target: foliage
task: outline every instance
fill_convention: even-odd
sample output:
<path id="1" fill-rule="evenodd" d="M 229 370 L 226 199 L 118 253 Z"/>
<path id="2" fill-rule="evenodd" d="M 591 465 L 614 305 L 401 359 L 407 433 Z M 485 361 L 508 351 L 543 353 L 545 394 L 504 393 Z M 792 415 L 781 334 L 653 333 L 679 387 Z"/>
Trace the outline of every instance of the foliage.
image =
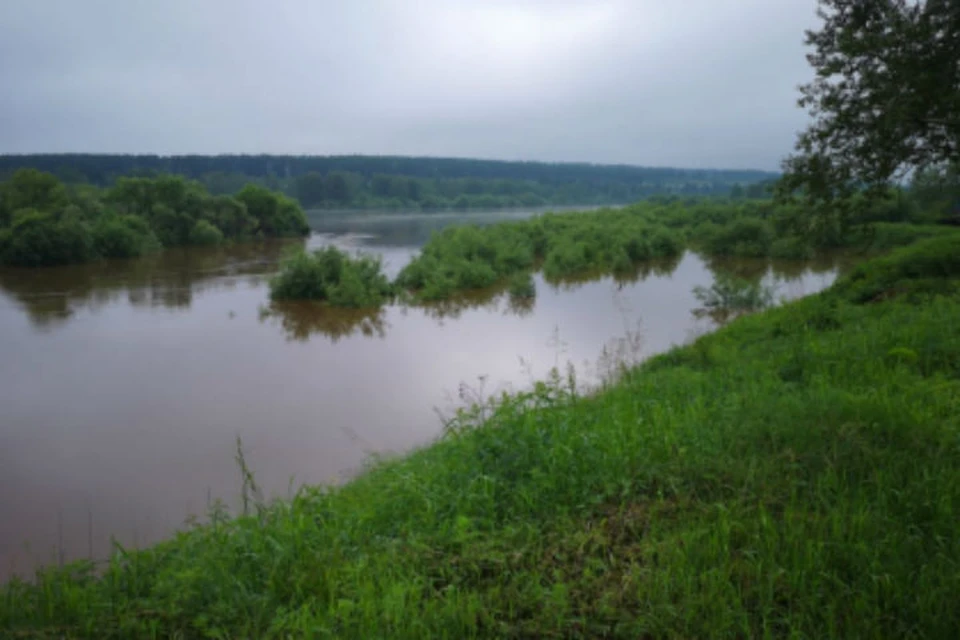
<path id="1" fill-rule="evenodd" d="M 282 195 L 252 184 L 248 184 L 236 195 L 236 199 L 245 206 L 248 212 L 257 224 L 257 234 L 269 237 L 293 237 L 307 235 L 310 230 L 309 225 L 303 212 L 296 202 Z"/>
<path id="2" fill-rule="evenodd" d="M 813 258 L 815 254 L 815 250 L 807 239 L 795 236 L 791 236 L 774 240 L 769 246 L 769 254 L 771 258 L 790 260 L 807 260 Z"/>
<path id="3" fill-rule="evenodd" d="M 743 218 L 734 221 L 722 227 L 717 228 L 705 242 L 705 247 L 708 253 L 715 255 L 727 255 L 747 257 L 765 257 L 769 254 L 774 237 L 774 233 L 769 224 L 762 220 L 753 218 Z"/>
<path id="4" fill-rule="evenodd" d="M 542 263 L 544 275 L 552 279 L 589 272 L 628 272 L 639 262 L 655 258 L 678 255 L 684 247 L 676 233 L 651 221 L 645 208 L 638 206 L 622 210 L 546 214 L 522 221 L 501 223 L 484 227 L 463 226 L 448 228 L 435 235 L 400 273 L 396 281 L 398 287 L 412 291 L 420 300 L 439 300 L 461 291 L 490 287 L 513 275 L 526 273 L 538 263 Z"/>
<path id="5" fill-rule="evenodd" d="M 376 307 L 389 300 L 392 295 L 392 287 L 383 272 L 381 258 L 359 254 L 353 257 L 334 246 L 329 246 L 311 253 L 301 250 L 295 251 L 282 260 L 280 271 L 270 282 L 271 297 L 275 300 L 307 300 L 324 301 L 334 306 L 360 308 Z"/>
<path id="6" fill-rule="evenodd" d="M 820 212 L 848 216 L 851 195 L 865 188 L 869 196 L 883 195 L 891 181 L 896 181 L 912 170 L 955 163 L 960 154 L 960 29 L 960 10 L 954 0 L 878 0 L 874 2 L 854 2 L 850 0 L 820 0 L 819 17 L 824 21 L 819 30 L 807 32 L 806 43 L 815 50 L 807 57 L 816 73 L 816 79 L 801 87 L 800 105 L 808 109 L 814 122 L 798 137 L 796 154 L 785 161 L 781 196 L 799 191 Z"/>
<path id="7" fill-rule="evenodd" d="M 193 245 L 208 246 L 215 246 L 221 244 L 224 238 L 224 234 L 214 225 L 206 220 L 198 220 L 191 231 L 189 237 L 189 244 Z"/>
<path id="8" fill-rule="evenodd" d="M 29 267 L 47 264 L 64 264 L 72 262 L 81 262 L 89 259 L 93 249 L 93 241 L 88 227 L 79 220 L 74 218 L 59 220 L 50 213 L 42 213 L 33 209 L 21 209 L 14 215 L 10 229 L 0 242 L 0 262 L 12 265 Z"/>
<path id="9" fill-rule="evenodd" d="M 107 214 L 100 217 L 93 226 L 92 231 L 96 255 L 105 258 L 130 258 L 137 257 L 152 250 L 159 249 L 160 244 L 144 219 L 133 215 L 124 215 L 120 216 Z"/>
<path id="10" fill-rule="evenodd" d="M 216 245 L 226 238 L 239 238 L 305 235 L 310 232 L 305 216 L 297 204 L 288 198 L 258 187 L 243 190 L 237 197 L 209 195 L 200 183 L 177 176 L 164 175 L 153 178 L 131 177 L 119 179 L 113 187 L 102 192 L 87 185 L 66 187 L 52 175 L 28 169 L 16 172 L 8 181 L 0 184 L 0 263 L 23 266 L 37 266 L 77 263 L 100 258 L 130 258 L 158 248 L 188 244 Z M 247 200 L 254 208 L 248 212 Z"/>
<path id="11" fill-rule="evenodd" d="M 49 213 L 64 208 L 68 203 L 67 194 L 63 185 L 52 175 L 44 173 L 32 168 L 23 168 L 14 172 L 10 179 L 0 184 L 0 227 L 9 225 L 12 221 L 13 216 L 18 210 L 31 209 L 43 213 Z"/>
<path id="12" fill-rule="evenodd" d="M 946 219 L 956 223 L 960 218 L 960 162 L 956 162 L 943 167 L 933 167 L 917 171 L 913 178 L 910 189 L 911 199 L 915 202 L 915 207 L 928 216 L 923 222 L 935 222 Z"/>
<path id="13" fill-rule="evenodd" d="M 957 281 L 957 238 L 935 238 L 870 264 L 823 294 L 739 319 L 719 331 L 654 358 L 592 395 L 582 395 L 573 377 L 555 376 L 525 392 L 481 402 L 458 413 L 440 440 L 401 459 L 373 464 L 366 474 L 340 487 L 305 487 L 290 501 L 257 504 L 249 516 L 233 518 L 214 507 L 208 522 L 142 551 L 119 548 L 105 567 L 83 563 L 42 571 L 33 582 L 14 581 L 0 590 L 0 626 L 14 637 L 128 638 L 133 637 L 545 638 L 748 637 L 956 637 L 960 626 L 960 531 L 954 506 L 960 501 L 960 458 L 957 453 L 960 398 L 960 296 L 931 292 L 912 301 L 889 297 L 862 305 L 852 292 L 864 282 Z"/>

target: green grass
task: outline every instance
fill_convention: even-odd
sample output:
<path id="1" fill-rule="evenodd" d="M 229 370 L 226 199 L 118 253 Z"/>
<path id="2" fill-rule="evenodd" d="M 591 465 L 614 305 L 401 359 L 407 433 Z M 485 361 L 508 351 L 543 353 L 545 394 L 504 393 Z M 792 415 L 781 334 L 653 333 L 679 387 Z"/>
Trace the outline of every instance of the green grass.
<path id="1" fill-rule="evenodd" d="M 955 237 L 925 242 L 864 265 L 823 294 L 735 320 L 724 329 L 650 360 L 593 394 L 582 394 L 573 377 L 556 376 L 530 391 L 460 412 L 439 441 L 402 459 L 378 464 L 343 488 L 304 488 L 293 500 L 261 506 L 255 515 L 236 519 L 214 512 L 212 522 L 142 552 L 120 551 L 97 579 L 82 565 L 42 572 L 33 584 L 14 582 L 0 592 L 0 627 L 13 637 L 158 638 L 428 638 L 643 638 L 647 637 L 950 638 L 960 635 L 960 341 L 960 299 L 953 286 L 960 275 L 960 242 Z"/>

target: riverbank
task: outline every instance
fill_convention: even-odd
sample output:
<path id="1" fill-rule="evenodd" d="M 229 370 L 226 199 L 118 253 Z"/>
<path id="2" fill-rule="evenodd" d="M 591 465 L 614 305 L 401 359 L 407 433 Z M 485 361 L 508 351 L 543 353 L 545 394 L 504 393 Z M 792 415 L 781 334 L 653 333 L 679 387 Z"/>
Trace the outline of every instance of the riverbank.
<path id="1" fill-rule="evenodd" d="M 955 636 L 960 626 L 953 598 L 960 588 L 960 537 L 954 511 L 960 499 L 960 455 L 957 451 L 959 391 L 960 241 L 946 237 L 929 240 L 860 266 L 824 293 L 750 317 L 651 360 L 596 394 L 584 395 L 562 374 L 528 392 L 459 416 L 439 441 L 400 460 L 380 463 L 342 489 L 305 488 L 292 501 L 256 506 L 253 515 L 233 519 L 214 509 L 211 522 L 144 551 L 119 551 L 99 579 L 83 564 L 41 573 L 33 585 L 11 582 L 0 595 L 0 625 L 17 637 L 418 637 L 593 637 L 789 635 L 824 637 Z"/>

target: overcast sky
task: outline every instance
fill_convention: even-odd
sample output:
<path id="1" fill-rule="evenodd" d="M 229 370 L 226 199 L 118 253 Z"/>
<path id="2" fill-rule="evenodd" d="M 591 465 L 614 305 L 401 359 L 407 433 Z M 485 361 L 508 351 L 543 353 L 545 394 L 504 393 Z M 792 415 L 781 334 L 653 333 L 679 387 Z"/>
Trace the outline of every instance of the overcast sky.
<path id="1" fill-rule="evenodd" d="M 807 117 L 796 105 L 796 86 L 813 75 L 804 58 L 803 29 L 816 25 L 815 0 L 273 0 L 1 0 L 0 11 L 0 152 L 403 154 L 704 167 L 777 169 Z"/>

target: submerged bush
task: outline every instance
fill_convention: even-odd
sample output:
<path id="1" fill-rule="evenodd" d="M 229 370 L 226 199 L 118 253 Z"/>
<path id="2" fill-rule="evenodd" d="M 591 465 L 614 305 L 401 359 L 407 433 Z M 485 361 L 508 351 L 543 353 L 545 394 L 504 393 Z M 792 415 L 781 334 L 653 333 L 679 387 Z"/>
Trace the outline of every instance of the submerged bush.
<path id="1" fill-rule="evenodd" d="M 793 260 L 808 260 L 813 258 L 815 254 L 815 250 L 804 238 L 795 237 L 789 237 L 779 238 L 771 243 L 769 253 L 770 257 L 778 259 Z"/>
<path id="2" fill-rule="evenodd" d="M 774 236 L 772 227 L 766 222 L 760 219 L 750 218 L 740 218 L 727 225 L 714 229 L 705 240 L 705 248 L 711 255 L 749 257 L 768 257 Z"/>
<path id="3" fill-rule="evenodd" d="M 351 256 L 333 245 L 310 253 L 300 250 L 288 255 L 281 263 L 280 271 L 270 282 L 270 296 L 276 300 L 313 300 L 326 302 L 334 306 L 359 308 L 374 307 L 388 301 L 392 294 L 392 287 L 382 271 L 382 262 L 380 258 L 367 255 Z"/>
<path id="4" fill-rule="evenodd" d="M 93 254 L 93 241 L 89 228 L 80 219 L 73 217 L 57 220 L 54 215 L 33 210 L 21 210 L 14 214 L 12 225 L 0 241 L 0 262 L 11 265 L 31 267 L 35 266 L 67 264 L 89 260 Z"/>
<path id="5" fill-rule="evenodd" d="M 224 240 L 224 235 L 216 226 L 205 220 L 198 220 L 189 234 L 189 243 L 193 245 L 204 246 L 213 246 L 218 245 Z"/>
<path id="6" fill-rule="evenodd" d="M 249 184 L 236 194 L 236 199 L 244 205 L 249 216 L 256 221 L 258 234 L 269 237 L 288 237 L 309 235 L 310 228 L 305 215 L 297 202 L 281 194 L 256 185 Z"/>
<path id="7" fill-rule="evenodd" d="M 0 185 L 0 263 L 32 267 L 83 262 L 99 258 L 135 257 L 160 246 L 215 245 L 227 238 L 236 238 L 306 235 L 310 232 L 305 216 L 297 203 L 282 195 L 259 187 L 246 188 L 237 196 L 211 196 L 200 183 L 179 176 L 165 175 L 149 178 L 122 177 L 109 189 L 101 190 L 89 185 L 67 188 L 53 175 L 33 170 L 22 170 Z"/>
<path id="8" fill-rule="evenodd" d="M 625 273 L 633 271 L 637 263 L 653 258 L 675 256 L 683 250 L 681 235 L 633 209 L 543 215 L 520 222 L 507 222 L 485 227 L 467 226 L 448 228 L 435 235 L 400 273 L 396 281 L 398 287 L 412 292 L 420 300 L 442 300 L 458 291 L 484 288 L 500 283 L 516 274 L 524 274 L 540 263 L 545 276 L 552 280 L 593 272 L 604 273 Z"/>
<path id="9" fill-rule="evenodd" d="M 100 218 L 93 227 L 93 235 L 94 245 L 97 255 L 104 258 L 133 258 L 153 250 L 159 249 L 161 245 L 143 218 L 131 215 L 118 216 L 114 215 L 107 215 Z"/>

